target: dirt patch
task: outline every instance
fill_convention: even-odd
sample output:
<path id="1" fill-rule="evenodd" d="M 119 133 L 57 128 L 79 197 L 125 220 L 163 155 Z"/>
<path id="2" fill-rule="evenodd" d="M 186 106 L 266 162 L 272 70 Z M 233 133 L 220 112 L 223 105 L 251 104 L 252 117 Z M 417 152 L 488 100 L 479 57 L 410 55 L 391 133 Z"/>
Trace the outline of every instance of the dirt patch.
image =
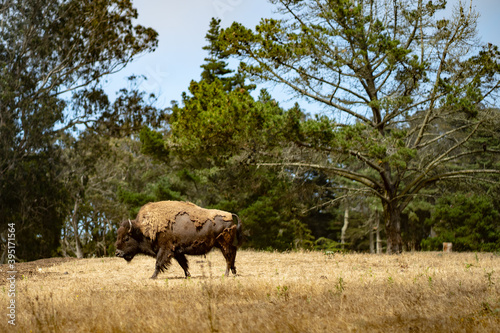
<path id="1" fill-rule="evenodd" d="M 57 257 L 53 258 L 40 259 L 35 261 L 18 263 L 15 264 L 16 278 L 20 278 L 24 275 L 26 277 L 30 277 L 41 273 L 45 268 L 54 266 L 62 263 L 79 259 L 71 257 Z M 11 270 L 8 264 L 3 264 L 5 265 L 0 265 L 0 283 L 7 283 L 7 277 L 10 277 L 11 273 L 7 273 Z"/>

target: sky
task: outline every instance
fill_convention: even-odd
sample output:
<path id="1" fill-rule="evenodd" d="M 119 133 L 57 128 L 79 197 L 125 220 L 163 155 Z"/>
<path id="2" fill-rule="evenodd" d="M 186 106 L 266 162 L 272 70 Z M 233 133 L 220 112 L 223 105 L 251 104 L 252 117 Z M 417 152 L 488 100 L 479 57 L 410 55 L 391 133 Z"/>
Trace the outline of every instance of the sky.
<path id="1" fill-rule="evenodd" d="M 133 0 L 133 5 L 138 11 L 139 16 L 136 23 L 155 29 L 159 34 L 159 45 L 154 52 L 139 56 L 123 70 L 108 77 L 105 89 L 111 97 L 121 88 L 127 87 L 127 77 L 131 75 L 144 75 L 147 79 L 140 84 L 139 88 L 148 93 L 154 93 L 158 98 L 157 107 L 169 107 L 172 100 L 180 101 L 182 92 L 187 91 L 191 80 L 199 80 L 202 71 L 200 67 L 208 53 L 201 48 L 207 44 L 205 38 L 211 17 L 221 18 L 221 28 L 229 27 L 235 20 L 249 27 L 254 28 L 262 18 L 276 17 L 275 6 L 264 0 Z M 473 5 L 480 15 L 478 23 L 479 36 L 483 43 L 490 43 L 500 46 L 500 0 L 474 0 Z M 322 111 L 320 106 L 295 98 L 283 87 L 264 86 L 270 91 L 272 96 L 284 107 L 291 107 L 296 101 L 308 112 L 314 113 Z M 447 12 L 460 0 L 448 0 Z M 258 85 L 258 90 L 265 85 Z"/>

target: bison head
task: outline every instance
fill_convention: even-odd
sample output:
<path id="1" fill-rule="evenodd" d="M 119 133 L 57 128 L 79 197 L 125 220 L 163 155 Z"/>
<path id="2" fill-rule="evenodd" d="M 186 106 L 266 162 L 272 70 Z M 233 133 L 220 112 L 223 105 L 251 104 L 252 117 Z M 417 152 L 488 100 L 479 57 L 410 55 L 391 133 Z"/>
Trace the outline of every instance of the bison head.
<path id="1" fill-rule="evenodd" d="M 134 256 L 140 252 L 140 242 L 139 231 L 132 221 L 128 220 L 123 222 L 119 228 L 117 232 L 117 240 L 115 244 L 116 250 L 115 256 L 123 258 L 129 262 L 134 258 Z"/>

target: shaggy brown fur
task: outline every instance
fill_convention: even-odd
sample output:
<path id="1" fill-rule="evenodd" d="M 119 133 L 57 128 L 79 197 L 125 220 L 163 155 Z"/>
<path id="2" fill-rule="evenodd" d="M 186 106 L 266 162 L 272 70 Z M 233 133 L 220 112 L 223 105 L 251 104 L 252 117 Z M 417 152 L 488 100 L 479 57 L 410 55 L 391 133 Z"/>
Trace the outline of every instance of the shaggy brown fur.
<path id="1" fill-rule="evenodd" d="M 160 202 L 148 203 L 141 208 L 137 216 L 137 223 L 143 234 L 152 240 L 155 240 L 157 234 L 170 228 L 175 221 L 177 216 L 187 214 L 197 229 L 201 228 L 205 223 L 209 221 L 215 224 L 215 219 L 218 215 L 225 221 L 232 221 L 232 214 L 224 211 L 212 209 L 204 209 L 190 202 L 168 201 L 162 201 Z"/>

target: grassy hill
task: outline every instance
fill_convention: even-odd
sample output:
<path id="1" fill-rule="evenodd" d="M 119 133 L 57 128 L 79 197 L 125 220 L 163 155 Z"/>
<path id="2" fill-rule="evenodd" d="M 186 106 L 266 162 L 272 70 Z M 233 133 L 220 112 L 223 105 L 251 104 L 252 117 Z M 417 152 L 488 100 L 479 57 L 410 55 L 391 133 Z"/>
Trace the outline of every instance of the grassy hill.
<path id="1" fill-rule="evenodd" d="M 236 261 L 239 276 L 224 278 L 225 262 L 219 251 L 214 251 L 205 257 L 189 257 L 192 277 L 184 280 L 182 270 L 176 262 L 156 280 L 149 279 L 154 269 L 154 258 L 138 256 L 129 264 L 118 258 L 102 258 L 75 260 L 48 260 L 17 264 L 18 275 L 16 281 L 16 326 L 9 325 L 4 314 L 0 321 L 0 331 L 7 332 L 280 332 L 497 332 L 500 325 L 500 256 L 489 253 L 406 253 L 398 256 L 357 254 L 325 254 L 320 252 L 271 253 L 267 252 L 239 251 Z M 0 296 L 1 304 L 9 304 L 9 286 L 5 279 L 6 265 L 1 267 L 4 284 Z"/>

